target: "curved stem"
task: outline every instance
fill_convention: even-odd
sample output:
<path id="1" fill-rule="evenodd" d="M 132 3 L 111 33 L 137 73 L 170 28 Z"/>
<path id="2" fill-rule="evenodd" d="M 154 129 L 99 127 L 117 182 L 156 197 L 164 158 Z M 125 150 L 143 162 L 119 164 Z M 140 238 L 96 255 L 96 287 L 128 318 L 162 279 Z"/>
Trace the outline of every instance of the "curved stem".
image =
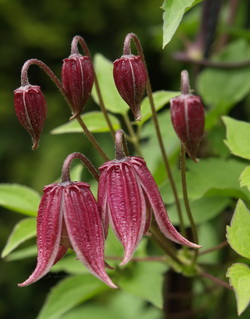
<path id="1" fill-rule="evenodd" d="M 185 70 L 184 69 L 181 73 L 181 94 L 189 94 L 190 92 L 189 75 L 187 71 Z"/>
<path id="2" fill-rule="evenodd" d="M 226 240 L 221 243 L 213 247 L 206 250 L 202 251 L 199 252 L 199 255 L 202 255 L 213 252 L 227 246 L 228 244 L 227 240 Z"/>
<path id="3" fill-rule="evenodd" d="M 199 272 L 200 276 L 201 276 L 209 279 L 218 285 L 222 286 L 230 290 L 234 289 L 226 282 L 216 277 L 214 277 L 214 276 L 203 271 L 201 271 Z"/>
<path id="4" fill-rule="evenodd" d="M 180 225 L 180 229 L 183 236 L 185 237 L 186 233 L 183 220 L 180 203 L 174 180 L 172 174 L 167 154 L 165 150 L 162 136 L 157 116 L 156 108 L 155 108 L 151 86 L 147 67 L 146 62 L 143 51 L 140 41 L 137 36 L 133 33 L 129 33 L 126 37 L 124 43 L 124 49 L 123 53 L 127 55 L 130 48 L 130 43 L 132 39 L 135 44 L 137 51 L 141 58 L 144 63 L 146 69 L 147 75 L 147 79 L 146 90 L 148 97 L 150 105 L 157 137 L 163 160 L 171 186 L 174 196 L 178 214 Z"/>
<path id="5" fill-rule="evenodd" d="M 61 82 L 60 81 L 50 68 L 43 62 L 37 59 L 28 59 L 24 64 L 21 71 L 21 84 L 22 86 L 29 85 L 28 74 L 28 70 L 31 65 L 36 65 L 38 66 L 46 73 L 56 86 L 66 101 L 72 112 L 73 112 L 73 108 L 69 99 L 65 91 Z M 98 143 L 94 137 L 90 132 L 79 115 L 77 118 L 78 123 L 79 123 L 90 142 L 96 149 L 97 151 L 104 160 L 109 160 L 109 159 Z"/>
<path id="6" fill-rule="evenodd" d="M 94 71 L 94 82 L 96 90 L 97 96 L 98 96 L 99 104 L 101 111 L 102 111 L 106 121 L 109 128 L 110 133 L 113 139 L 114 139 L 115 133 L 114 129 L 110 120 L 109 115 L 105 106 L 101 92 L 98 79 L 97 78 L 95 70 Z M 93 66 L 92 58 L 89 50 L 87 45 L 85 41 L 82 37 L 78 35 L 73 38 L 71 45 L 71 54 L 79 54 L 78 45 L 79 44 L 80 44 L 86 56 L 87 55 L 89 57 Z"/>
<path id="7" fill-rule="evenodd" d="M 182 185 L 183 197 L 186 210 L 191 227 L 193 236 L 193 239 L 196 244 L 198 244 L 198 236 L 196 227 L 191 211 L 189 203 L 188 195 L 187 191 L 186 174 L 186 152 L 185 148 L 183 144 L 181 144 L 181 164 L 180 162 L 181 168 L 181 175 Z M 198 250 L 195 250 L 194 255 L 194 261 L 196 260 L 198 252 Z"/>
<path id="8" fill-rule="evenodd" d="M 70 174 L 70 166 L 73 160 L 76 159 L 76 158 L 81 160 L 87 168 L 97 182 L 99 181 L 99 173 L 87 157 L 81 153 L 77 152 L 76 152 L 68 155 L 63 164 L 61 179 L 62 179 L 62 182 L 66 182 L 71 181 Z"/>
<path id="9" fill-rule="evenodd" d="M 123 130 L 117 130 L 115 136 L 115 157 L 117 160 L 121 160 L 125 158 L 125 157 L 129 155 L 128 149 Z"/>

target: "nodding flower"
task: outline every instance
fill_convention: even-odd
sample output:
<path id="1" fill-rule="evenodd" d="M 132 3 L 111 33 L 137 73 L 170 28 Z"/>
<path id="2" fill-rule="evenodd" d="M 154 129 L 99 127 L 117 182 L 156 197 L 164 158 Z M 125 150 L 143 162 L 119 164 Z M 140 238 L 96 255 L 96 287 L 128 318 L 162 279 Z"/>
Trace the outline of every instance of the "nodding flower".
<path id="1" fill-rule="evenodd" d="M 107 235 L 108 225 L 110 223 L 118 239 L 123 245 L 125 253 L 121 265 L 126 264 L 132 257 L 136 248 L 143 236 L 148 230 L 150 226 L 152 215 L 153 214 L 156 222 L 160 230 L 166 237 L 175 242 L 193 248 L 200 248 L 200 246 L 193 243 L 184 238 L 174 227 L 170 221 L 158 188 L 143 158 L 134 156 L 126 156 L 123 150 L 124 141 L 123 132 L 120 130 L 116 132 L 116 159 L 103 164 L 99 169 L 101 173 L 100 175 L 98 191 L 98 203 L 101 208 L 102 217 L 105 233 Z"/>
<path id="2" fill-rule="evenodd" d="M 84 155 L 77 153 L 73 153 L 68 156 L 64 163 L 62 177 L 62 182 L 49 185 L 44 187 L 44 193 L 39 207 L 37 219 L 37 245 L 38 251 L 37 264 L 35 269 L 28 279 L 19 285 L 21 287 L 29 285 L 35 282 L 48 273 L 51 267 L 64 256 L 69 247 L 74 250 L 78 259 L 86 266 L 91 273 L 112 288 L 117 288 L 105 271 L 104 250 L 104 242 L 105 240 L 103 227 L 97 203 L 92 193 L 88 184 L 83 182 L 71 182 L 69 174 L 69 165 L 74 158 L 84 159 Z"/>
<path id="3" fill-rule="evenodd" d="M 18 119 L 21 124 L 25 129 L 31 136 L 33 144 L 32 149 L 35 150 L 39 146 L 39 142 L 44 125 L 47 113 L 47 106 L 45 98 L 39 86 L 27 84 L 22 86 L 18 88 L 14 91 L 14 105 L 16 114 Z"/>

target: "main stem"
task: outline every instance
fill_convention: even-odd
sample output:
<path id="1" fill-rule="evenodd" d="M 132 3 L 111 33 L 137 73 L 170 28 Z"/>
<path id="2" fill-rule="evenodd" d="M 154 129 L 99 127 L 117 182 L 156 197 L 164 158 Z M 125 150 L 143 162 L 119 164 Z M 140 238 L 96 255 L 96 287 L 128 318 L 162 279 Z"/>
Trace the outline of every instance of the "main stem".
<path id="1" fill-rule="evenodd" d="M 186 236 L 186 231 L 184 225 L 184 223 L 177 191 L 174 180 L 172 174 L 168 158 L 166 153 L 160 128 L 154 103 L 152 91 L 147 67 L 146 62 L 141 44 L 137 36 L 133 33 L 129 33 L 125 39 L 123 53 L 126 54 L 131 54 L 130 43 L 132 39 L 135 44 L 137 51 L 145 65 L 147 73 L 147 80 L 146 89 L 149 100 L 153 118 L 155 128 L 159 145 L 164 163 L 174 196 L 178 214 L 180 224 L 180 228 L 181 232 L 184 237 Z"/>
<path id="2" fill-rule="evenodd" d="M 183 197 L 186 210 L 191 227 L 193 236 L 193 239 L 196 244 L 198 244 L 198 236 L 196 226 L 194 222 L 194 221 L 190 207 L 189 202 L 187 189 L 186 176 L 186 152 L 185 148 L 183 144 L 181 144 L 181 175 L 182 185 Z M 194 255 L 194 262 L 196 259 L 198 254 L 198 250 L 195 250 Z"/>
<path id="3" fill-rule="evenodd" d="M 31 65 L 36 65 L 38 66 L 46 73 L 56 86 L 66 101 L 72 111 L 73 109 L 70 101 L 65 91 L 61 82 L 60 81 L 50 68 L 43 62 L 37 59 L 28 59 L 24 64 L 21 71 L 21 86 L 25 86 L 30 84 L 28 78 L 28 70 Z M 79 114 L 77 118 L 78 123 L 79 123 L 90 142 L 95 148 L 100 155 L 105 161 L 109 160 L 108 156 L 105 153 L 97 141 L 92 134 L 88 129 Z"/>

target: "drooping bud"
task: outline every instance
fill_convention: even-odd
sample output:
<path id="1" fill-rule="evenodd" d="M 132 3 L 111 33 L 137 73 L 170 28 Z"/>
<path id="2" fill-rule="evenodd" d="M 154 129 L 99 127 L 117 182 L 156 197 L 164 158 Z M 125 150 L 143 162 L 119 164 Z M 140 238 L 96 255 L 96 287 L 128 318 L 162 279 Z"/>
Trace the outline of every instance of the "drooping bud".
<path id="1" fill-rule="evenodd" d="M 81 113 L 91 93 L 94 81 L 94 71 L 92 63 L 90 57 L 86 56 L 82 56 L 81 54 L 75 53 L 63 60 L 62 73 L 62 83 L 72 107 L 73 117 L 72 115 L 71 119 L 78 117 Z"/>
<path id="2" fill-rule="evenodd" d="M 32 149 L 34 150 L 38 148 L 40 138 L 44 125 L 47 113 L 47 106 L 45 98 L 39 86 L 31 85 L 22 86 L 14 91 L 14 105 L 16 114 L 19 120 L 22 125 L 28 132 L 31 136 L 33 143 Z"/>
<path id="3" fill-rule="evenodd" d="M 141 118 L 140 104 L 145 93 L 146 84 L 147 80 L 147 73 L 145 65 L 140 56 L 136 56 L 131 54 L 127 54 L 118 59 L 114 61 L 114 66 L 113 73 L 114 79 L 117 89 L 121 96 L 129 106 L 136 120 L 140 122 Z"/>
<path id="4" fill-rule="evenodd" d="M 170 100 L 171 112 L 171 117 L 174 129 L 179 138 L 184 145 L 188 154 L 192 160 L 197 161 L 196 157 L 198 150 L 200 141 L 203 135 L 205 118 L 204 115 L 204 108 L 200 97 L 189 93 L 189 86 L 188 75 L 187 71 L 182 71 L 181 78 L 182 85 L 181 86 L 181 95 L 174 98 Z"/>

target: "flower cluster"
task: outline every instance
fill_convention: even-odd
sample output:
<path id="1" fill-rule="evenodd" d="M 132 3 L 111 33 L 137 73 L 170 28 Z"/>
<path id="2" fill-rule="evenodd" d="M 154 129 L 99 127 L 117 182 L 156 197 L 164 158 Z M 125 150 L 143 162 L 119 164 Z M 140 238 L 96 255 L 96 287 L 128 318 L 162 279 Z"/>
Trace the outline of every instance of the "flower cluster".
<path id="1" fill-rule="evenodd" d="M 128 264 L 143 236 L 151 230 L 151 221 L 156 224 L 161 235 L 179 244 L 198 249 L 199 245 L 191 242 L 182 236 L 174 227 L 169 218 L 157 185 L 146 164 L 142 157 L 128 155 L 123 130 L 118 130 L 115 135 L 116 156 L 114 160 L 105 162 L 97 171 L 86 157 L 79 153 L 70 154 L 65 160 L 62 171 L 62 182 L 45 186 L 43 196 L 39 207 L 37 219 L 37 240 L 38 254 L 36 268 L 29 278 L 18 286 L 26 286 L 35 282 L 48 273 L 51 267 L 64 256 L 69 248 L 74 250 L 78 259 L 98 278 L 113 288 L 117 287 L 112 281 L 106 272 L 105 268 L 111 268 L 105 261 L 104 250 L 109 224 L 124 248 L 124 255 L 121 265 Z M 46 116 L 46 104 L 44 96 L 38 86 L 30 85 L 27 76 L 28 67 L 32 64 L 37 64 L 49 75 L 69 103 L 73 114 L 71 119 L 79 117 L 91 92 L 93 84 L 96 79 L 90 55 L 83 39 L 77 36 L 73 39 L 71 54 L 63 63 L 62 70 L 62 83 L 58 80 L 51 70 L 42 62 L 34 59 L 27 62 L 22 69 L 22 86 L 14 92 L 15 109 L 18 119 L 31 136 L 33 141 L 33 149 L 37 149 Z M 129 105 L 136 120 L 141 118 L 140 105 L 148 82 L 148 76 L 144 59 L 141 55 L 133 56 L 128 48 L 131 39 L 130 35 L 124 46 L 124 55 L 114 62 L 114 81 L 121 96 Z M 174 99 L 171 105 L 173 126 L 192 158 L 195 157 L 203 128 L 204 123 L 200 106 L 196 97 L 185 93 L 182 97 Z M 98 195 L 96 200 L 91 192 L 89 184 L 82 182 L 72 182 L 70 178 L 70 165 L 74 158 L 80 159 L 88 168 L 98 182 Z M 86 56 L 80 55 L 77 48 L 78 41 L 85 48 Z M 198 114 L 198 120 L 193 123 L 194 112 Z"/>

